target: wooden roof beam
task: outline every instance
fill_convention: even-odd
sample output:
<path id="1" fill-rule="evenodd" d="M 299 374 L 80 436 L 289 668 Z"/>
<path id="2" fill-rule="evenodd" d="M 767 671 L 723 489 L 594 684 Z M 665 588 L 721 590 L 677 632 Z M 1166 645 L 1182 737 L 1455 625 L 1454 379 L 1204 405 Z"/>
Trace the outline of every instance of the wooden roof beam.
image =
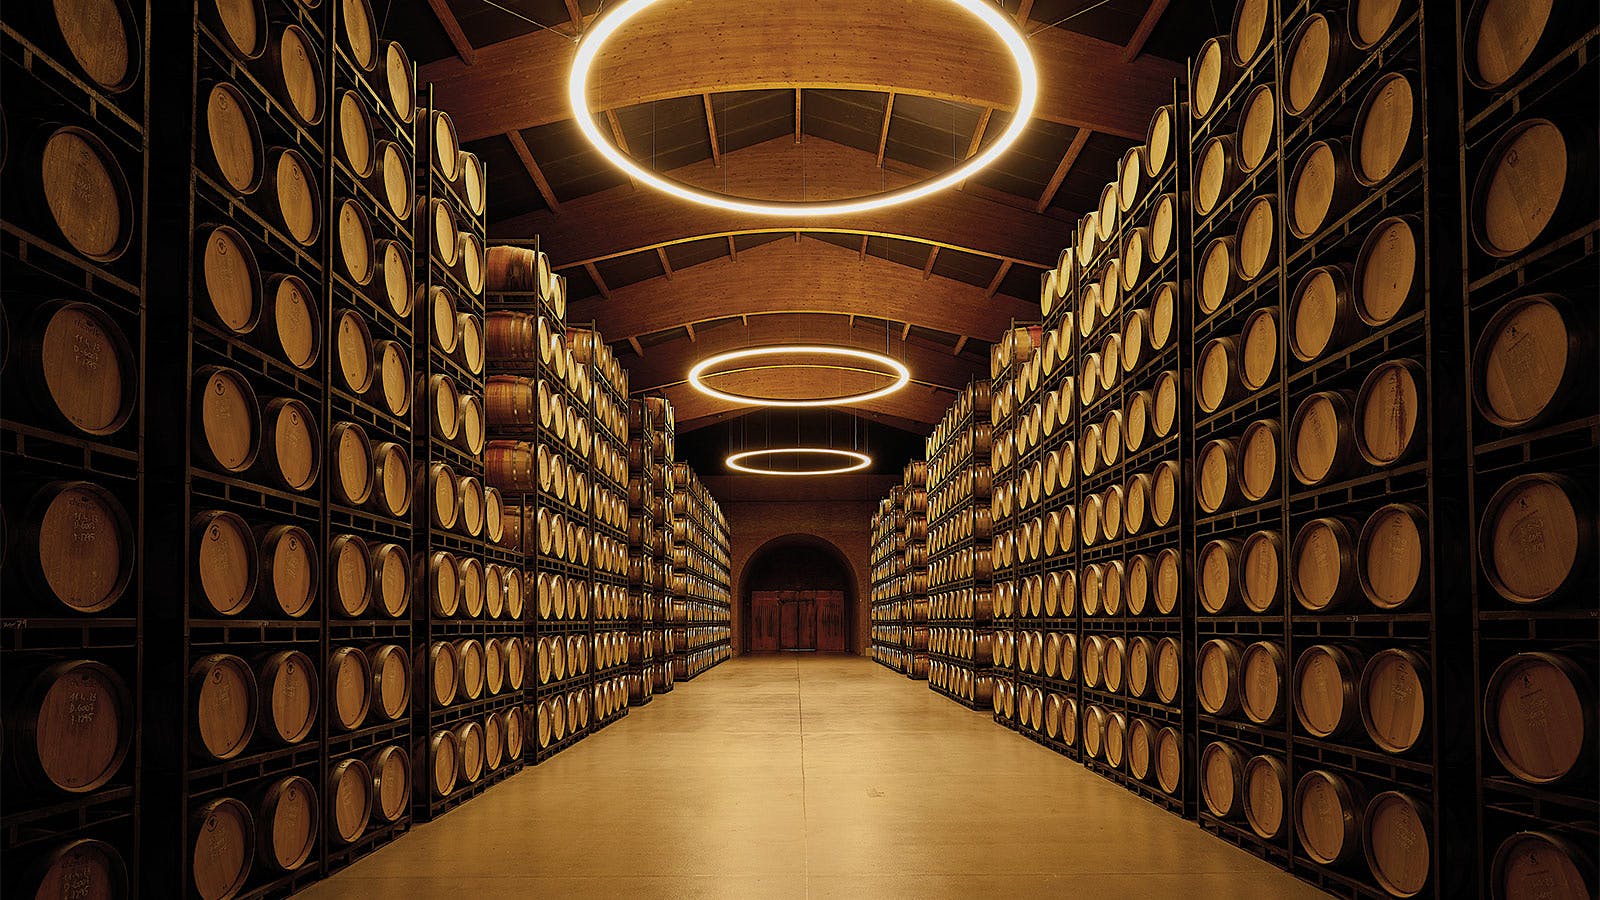
<path id="1" fill-rule="evenodd" d="M 465 35 L 457 19 L 446 0 L 428 0 L 429 6 L 445 33 L 461 62 L 464 66 L 473 66 L 477 60 L 477 52 Z"/>
<path id="2" fill-rule="evenodd" d="M 674 273 L 664 247 L 656 247 L 656 253 L 664 272 L 665 276 L 668 281 L 672 281 Z"/>
<path id="3" fill-rule="evenodd" d="M 548 208 L 554 213 L 559 212 L 560 204 L 551 186 L 538 165 L 520 132 L 512 131 L 505 135 L 511 143 L 514 151 L 531 178 Z"/>
<path id="4" fill-rule="evenodd" d="M 644 351 L 637 337 L 630 336 L 627 340 L 628 343 L 633 350 L 640 358 L 644 358 Z"/>
<path id="5" fill-rule="evenodd" d="M 608 301 L 613 297 L 610 289 L 593 263 L 585 263 L 584 268 L 594 282 L 602 297 Z"/>
<path id="6" fill-rule="evenodd" d="M 1169 5 L 1169 0 L 1152 0 L 1139 24 L 1124 49 L 1121 59 L 1122 63 L 1131 63 L 1138 59 L 1144 47 Z"/>
<path id="7" fill-rule="evenodd" d="M 965 335 L 961 335 L 952 351 L 952 355 L 959 357 L 964 349 L 969 340 L 969 337 Z"/>
<path id="8" fill-rule="evenodd" d="M 923 280 L 928 280 L 931 276 L 940 248 L 935 244 L 930 251 L 922 271 Z"/>
<path id="9" fill-rule="evenodd" d="M 1010 269 L 1012 265 L 1011 261 L 1005 260 L 1000 266 L 989 284 L 985 289 L 984 295 L 986 299 L 993 298 Z"/>
<path id="10" fill-rule="evenodd" d="M 1049 206 L 1086 143 L 1090 133 L 1087 129 L 1079 129 L 1070 144 L 1035 206 L 1035 211 L 1041 213 Z"/>
<path id="11" fill-rule="evenodd" d="M 712 156 L 713 166 L 721 167 L 721 152 L 710 93 L 704 93 L 702 96 Z"/>
<path id="12" fill-rule="evenodd" d="M 876 156 L 876 164 L 879 168 L 883 166 L 895 97 L 895 93 L 890 91 L 885 106 L 879 141 Z"/>

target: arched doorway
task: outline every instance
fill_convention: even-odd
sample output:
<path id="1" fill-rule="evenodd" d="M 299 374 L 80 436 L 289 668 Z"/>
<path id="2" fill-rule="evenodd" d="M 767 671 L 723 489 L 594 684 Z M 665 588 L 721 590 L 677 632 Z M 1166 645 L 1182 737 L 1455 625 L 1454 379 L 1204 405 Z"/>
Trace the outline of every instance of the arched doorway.
<path id="1" fill-rule="evenodd" d="M 753 553 L 745 567 L 741 600 L 744 627 L 744 651 L 753 653 L 795 651 L 848 652 L 855 644 L 854 626 L 855 588 L 850 566 L 843 554 L 830 543 L 816 536 L 796 534 L 773 539 Z"/>

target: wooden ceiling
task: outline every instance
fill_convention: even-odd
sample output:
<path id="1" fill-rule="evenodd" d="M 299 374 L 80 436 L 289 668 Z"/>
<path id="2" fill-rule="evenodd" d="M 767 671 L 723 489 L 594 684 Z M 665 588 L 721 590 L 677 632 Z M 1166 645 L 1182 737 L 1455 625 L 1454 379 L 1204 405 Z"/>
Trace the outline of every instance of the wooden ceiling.
<path id="1" fill-rule="evenodd" d="M 1042 77 L 1040 101 L 1020 140 L 991 166 L 951 192 L 889 209 L 841 217 L 793 219 L 728 212 L 692 205 L 634 185 L 582 141 L 565 99 L 574 36 L 599 9 L 599 0 L 393 0 L 378 9 L 388 35 L 404 42 L 464 141 L 488 165 L 490 240 L 538 240 L 569 282 L 572 321 L 596 321 L 631 369 L 636 390 L 662 389 L 678 405 L 681 431 L 726 419 L 740 411 L 681 386 L 687 367 L 714 349 L 779 340 L 813 340 L 892 350 L 923 383 L 857 412 L 862 418 L 922 433 L 937 421 L 955 389 L 986 373 L 988 345 L 1012 321 L 1036 319 L 1039 277 L 1067 242 L 1077 215 L 1093 206 L 1122 153 L 1142 138 L 1151 111 L 1171 98 L 1171 82 L 1203 37 L 1224 30 L 1232 3 L 1155 0 L 1019 0 L 1002 4 L 1022 21 Z M 1006 129 L 1016 94 L 1013 66 L 999 41 L 930 0 L 829 0 L 768 4 L 755 0 L 674 0 L 642 13 L 597 60 L 590 99 L 618 145 L 643 165 L 685 182 L 746 197 L 811 200 L 861 195 L 908 184 L 956 166 Z"/>

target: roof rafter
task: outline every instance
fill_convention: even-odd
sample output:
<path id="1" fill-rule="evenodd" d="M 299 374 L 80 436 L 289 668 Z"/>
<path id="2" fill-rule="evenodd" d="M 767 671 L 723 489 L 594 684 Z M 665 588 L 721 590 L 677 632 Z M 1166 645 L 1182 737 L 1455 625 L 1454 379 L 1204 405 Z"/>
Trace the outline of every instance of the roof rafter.
<path id="1" fill-rule="evenodd" d="M 476 64 L 477 51 L 466 37 L 457 19 L 446 0 L 428 0 L 429 6 L 445 33 L 461 62 L 465 67 Z"/>

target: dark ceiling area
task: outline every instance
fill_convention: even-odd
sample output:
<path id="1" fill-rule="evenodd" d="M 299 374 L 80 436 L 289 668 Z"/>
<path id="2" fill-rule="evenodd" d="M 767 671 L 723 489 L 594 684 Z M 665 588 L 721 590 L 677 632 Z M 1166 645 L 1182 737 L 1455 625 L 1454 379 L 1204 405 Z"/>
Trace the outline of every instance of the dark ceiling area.
<path id="1" fill-rule="evenodd" d="M 677 458 L 688 462 L 694 470 L 702 475 L 736 474 L 725 465 L 726 458 L 734 453 L 761 448 L 802 446 L 852 449 L 869 454 L 873 461 L 866 473 L 898 476 L 906 462 L 925 455 L 924 439 L 899 428 L 835 410 L 815 409 L 764 409 L 731 414 L 707 426 L 677 436 Z M 772 464 L 788 468 L 796 463 L 781 458 Z"/>

